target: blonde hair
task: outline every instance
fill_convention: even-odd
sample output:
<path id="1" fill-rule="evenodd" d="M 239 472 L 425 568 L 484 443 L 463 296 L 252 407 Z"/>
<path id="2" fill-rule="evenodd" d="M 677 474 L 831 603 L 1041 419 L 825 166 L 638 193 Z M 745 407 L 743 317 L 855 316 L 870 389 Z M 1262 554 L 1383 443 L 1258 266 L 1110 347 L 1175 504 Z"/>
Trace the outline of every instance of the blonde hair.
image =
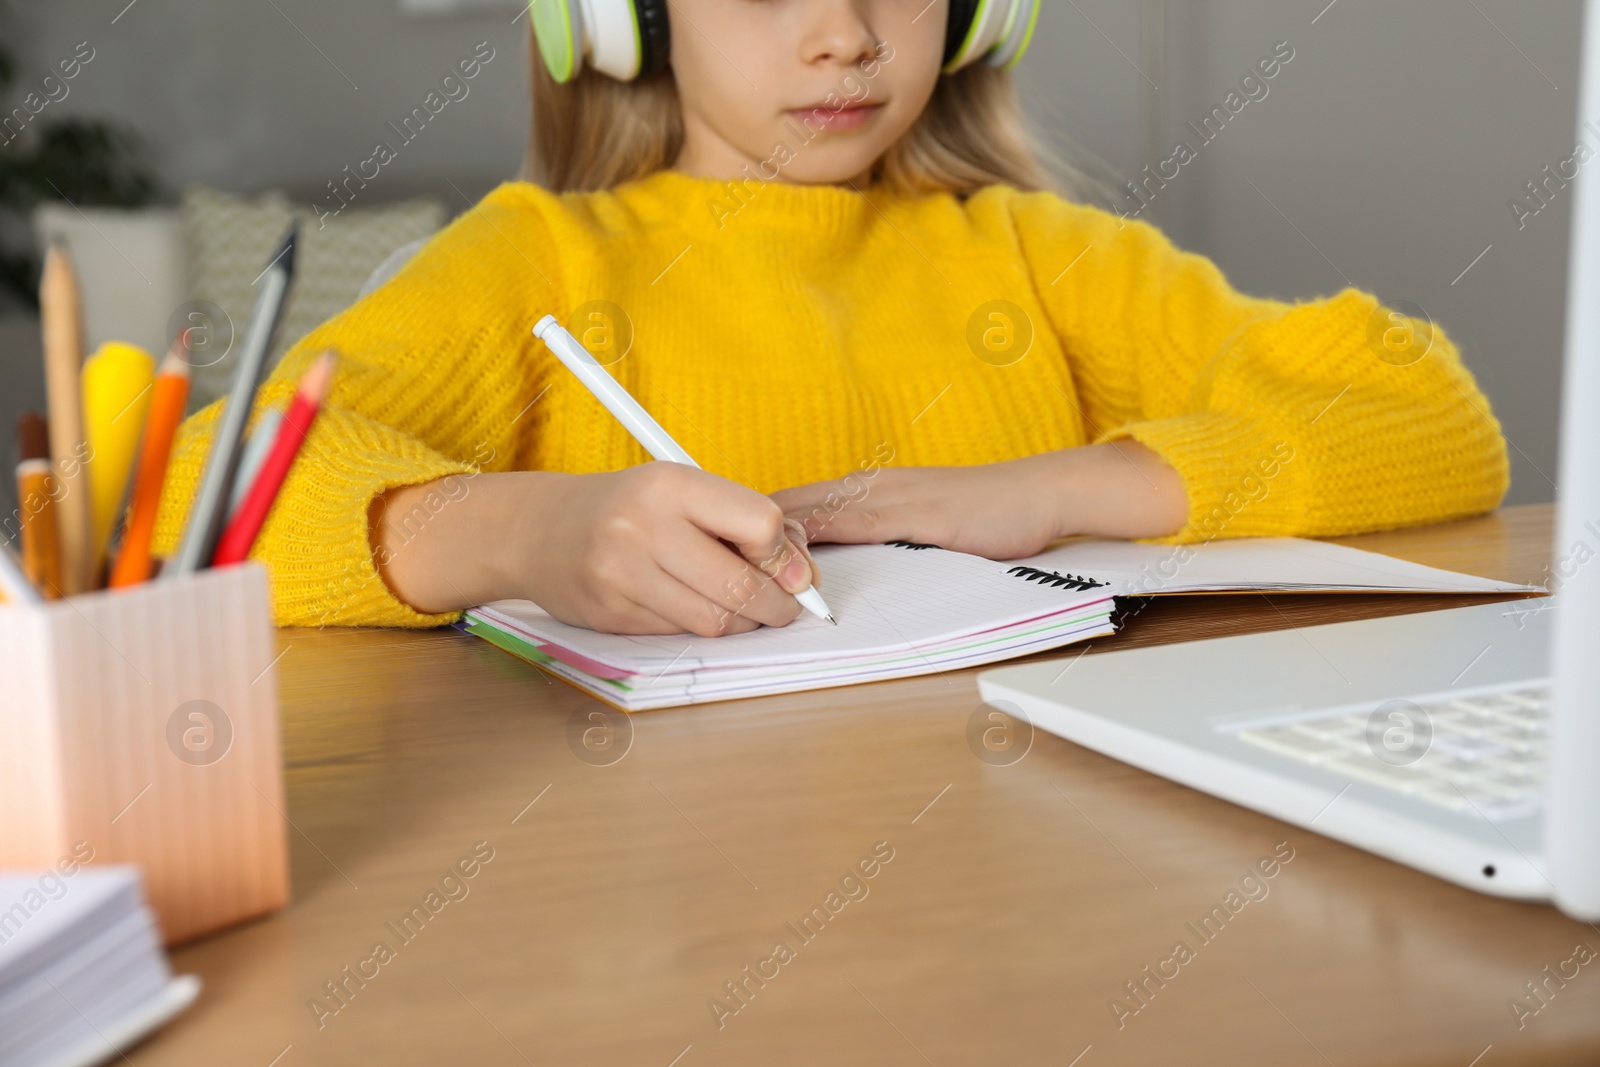
<path id="1" fill-rule="evenodd" d="M 1051 190 L 1065 196 L 1104 195 L 1104 186 L 1045 145 L 1028 127 L 1011 74 L 979 62 L 940 77 L 928 105 L 915 123 L 875 164 L 871 178 L 895 192 L 910 194 L 948 192 L 962 198 L 988 185 L 1003 184 L 1025 191 Z M 604 190 L 672 166 L 683 146 L 684 132 L 677 85 L 670 69 L 625 84 L 587 67 L 568 83 L 556 83 L 542 61 L 530 28 L 531 132 L 520 178 L 559 192 Z"/>

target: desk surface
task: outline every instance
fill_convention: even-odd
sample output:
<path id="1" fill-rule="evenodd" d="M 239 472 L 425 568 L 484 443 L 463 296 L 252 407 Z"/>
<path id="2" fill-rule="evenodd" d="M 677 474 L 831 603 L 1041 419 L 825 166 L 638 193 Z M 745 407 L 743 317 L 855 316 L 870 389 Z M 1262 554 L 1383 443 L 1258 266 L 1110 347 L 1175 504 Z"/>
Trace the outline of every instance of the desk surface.
<path id="1" fill-rule="evenodd" d="M 487 645 L 454 632 L 283 632 L 281 674 L 295 899 L 288 911 L 175 952 L 175 967 L 204 977 L 201 1001 L 168 1030 L 130 1054 L 136 1064 L 620 1064 L 689 1067 L 717 1064 L 1399 1064 L 1574 1064 L 1600 1061 L 1600 960 L 1584 968 L 1519 1028 L 1508 1005 L 1583 942 L 1600 950 L 1600 932 L 1539 906 L 1487 898 L 1162 780 L 1042 733 L 1014 766 L 981 763 L 966 744 L 967 720 L 978 705 L 974 671 L 636 716 L 627 755 L 605 767 L 568 739 L 598 704 Z M 1494 598 L 1236 596 L 1166 599 L 1139 613 L 1104 649 L 1472 603 Z M 1345 540 L 1402 557 L 1519 581 L 1540 581 L 1549 555 L 1551 509 L 1535 506 L 1446 527 Z M 1214 941 L 1202 945 L 1187 929 L 1285 840 L 1295 856 Z M 1184 940 L 1196 956 L 1119 1027 L 1110 1005 Z M 828 894 L 876 846 L 893 859 L 830 900 Z M 444 876 L 476 848 L 493 858 L 459 883 Z M 818 933 L 797 929 L 815 905 L 826 918 Z M 397 936 L 400 920 L 418 906 L 425 917 Z M 325 982 L 344 983 L 343 1003 L 327 996 Z M 740 1007 L 723 983 L 753 991 Z"/>

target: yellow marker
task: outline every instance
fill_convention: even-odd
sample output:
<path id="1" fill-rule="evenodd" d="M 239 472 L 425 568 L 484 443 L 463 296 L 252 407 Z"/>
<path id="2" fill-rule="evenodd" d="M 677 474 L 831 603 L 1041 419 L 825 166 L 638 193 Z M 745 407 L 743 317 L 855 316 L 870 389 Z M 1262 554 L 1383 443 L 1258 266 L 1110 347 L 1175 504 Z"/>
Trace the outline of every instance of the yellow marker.
<path id="1" fill-rule="evenodd" d="M 97 586 L 104 570 L 110 538 L 122 507 L 150 401 L 156 364 L 150 353 L 132 345 L 106 341 L 84 365 L 82 373 L 82 396 L 86 437 L 91 458 L 87 464 L 92 507 L 91 582 Z"/>

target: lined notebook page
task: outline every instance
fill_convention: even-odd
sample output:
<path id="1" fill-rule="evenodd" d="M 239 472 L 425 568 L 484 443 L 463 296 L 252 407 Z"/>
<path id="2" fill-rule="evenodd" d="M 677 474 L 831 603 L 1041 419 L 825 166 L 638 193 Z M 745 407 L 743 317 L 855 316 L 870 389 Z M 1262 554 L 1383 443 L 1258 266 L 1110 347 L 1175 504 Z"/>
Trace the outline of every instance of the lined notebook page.
<path id="1" fill-rule="evenodd" d="M 1018 562 L 1045 569 L 1086 573 L 1110 582 L 1116 595 L 1147 595 L 1182 592 L 1259 590 L 1442 592 L 1531 592 L 1539 589 L 1438 569 L 1340 545 L 1296 538 L 1249 538 L 1182 546 L 1096 540 L 1075 541 Z"/>
<path id="2" fill-rule="evenodd" d="M 1067 620 L 1085 605 L 1108 600 L 1109 589 L 1085 591 L 1038 584 L 1006 572 L 1018 562 L 1001 563 L 938 549 L 916 550 L 884 545 L 818 545 L 812 550 L 824 578 L 820 589 L 839 623 L 838 627 L 804 613 L 788 626 L 707 639 L 690 635 L 636 636 L 605 634 L 559 622 L 528 601 L 499 601 L 472 612 L 543 643 L 552 643 L 608 665 L 641 673 L 719 667 L 760 666 L 874 655 L 925 646 L 1027 620 L 1059 614 Z"/>

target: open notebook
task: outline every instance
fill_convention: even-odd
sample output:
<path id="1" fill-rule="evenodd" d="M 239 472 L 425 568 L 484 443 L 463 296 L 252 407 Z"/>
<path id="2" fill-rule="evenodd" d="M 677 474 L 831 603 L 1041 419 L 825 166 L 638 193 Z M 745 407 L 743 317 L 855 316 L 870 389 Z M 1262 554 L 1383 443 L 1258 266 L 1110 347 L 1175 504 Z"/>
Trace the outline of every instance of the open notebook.
<path id="1" fill-rule="evenodd" d="M 468 611 L 462 628 L 536 664 L 616 706 L 632 711 L 889 679 L 986 664 L 1111 633 L 1113 596 L 1216 591 L 1521 592 L 1535 589 L 1438 570 L 1335 545 L 1294 539 L 1262 539 L 1182 547 L 1101 541 L 1074 541 L 1028 559 L 999 562 L 924 545 L 815 546 L 824 592 L 839 626 L 804 615 L 787 627 L 721 637 L 611 635 L 561 623 L 528 601 L 500 601 Z"/>
<path id="2" fill-rule="evenodd" d="M 1108 583 L 1116 596 L 1230 592 L 1532 593 L 1544 591 L 1543 587 L 1498 581 L 1435 568 L 1327 542 L 1290 538 L 1246 538 L 1182 546 L 1085 539 L 1070 541 L 1021 562 L 1038 568 L 1081 572 Z"/>

